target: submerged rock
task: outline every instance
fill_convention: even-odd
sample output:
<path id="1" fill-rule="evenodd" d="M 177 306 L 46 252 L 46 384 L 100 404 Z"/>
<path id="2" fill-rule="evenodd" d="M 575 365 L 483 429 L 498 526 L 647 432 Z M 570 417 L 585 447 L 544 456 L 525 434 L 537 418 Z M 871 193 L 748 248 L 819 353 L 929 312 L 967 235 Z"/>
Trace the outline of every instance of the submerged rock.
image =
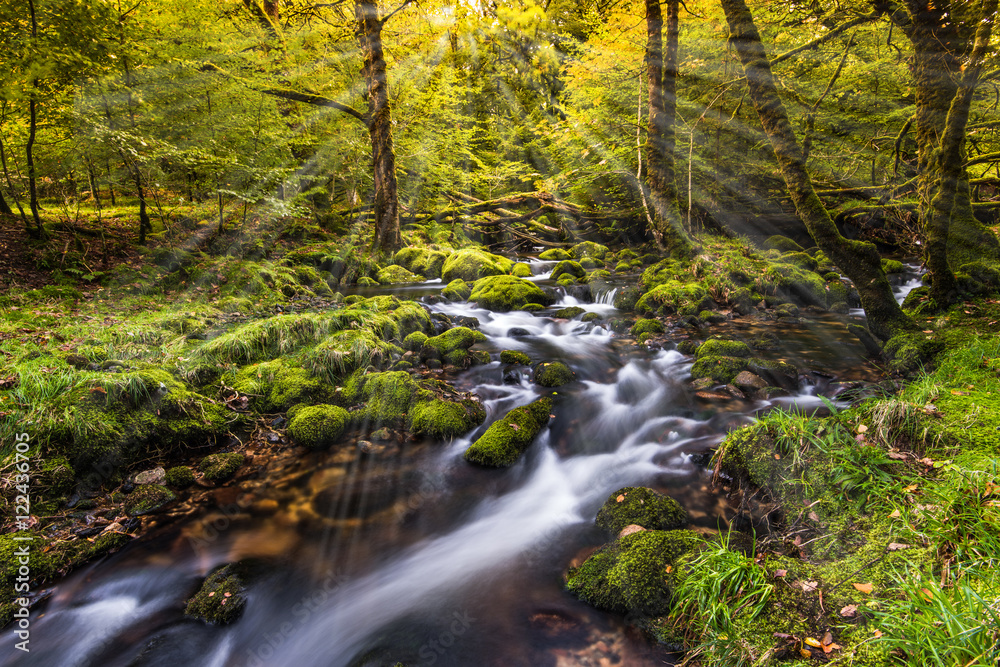
<path id="1" fill-rule="evenodd" d="M 204 479 L 214 482 L 226 480 L 233 476 L 237 469 L 245 463 L 245 458 L 243 454 L 235 453 L 220 453 L 207 456 L 199 463 L 199 470 L 203 473 Z"/>
<path id="2" fill-rule="evenodd" d="M 550 418 L 551 400 L 543 397 L 526 406 L 519 407 L 512 410 L 505 416 L 490 426 L 484 434 L 465 451 L 465 459 L 469 462 L 491 467 L 505 467 L 513 464 L 547 424 Z"/>
<path id="3" fill-rule="evenodd" d="M 157 467 L 152 469 L 143 471 L 135 475 L 134 480 L 137 485 L 158 484 L 163 484 L 166 478 L 166 470 L 162 467 Z"/>
<path id="4" fill-rule="evenodd" d="M 487 339 L 483 333 L 466 327 L 456 327 L 446 331 L 440 335 L 429 338 L 423 343 L 420 353 L 421 358 L 425 360 L 434 359 L 444 361 L 460 367 L 467 366 L 472 358 L 469 353 L 469 348 L 478 343 L 484 343 Z"/>
<path id="5" fill-rule="evenodd" d="M 207 577 L 200 588 L 188 602 L 185 608 L 184 614 L 213 624 L 224 625 L 234 622 L 241 616 L 246 606 L 245 583 L 246 574 L 241 564 L 228 564 L 217 570 Z"/>

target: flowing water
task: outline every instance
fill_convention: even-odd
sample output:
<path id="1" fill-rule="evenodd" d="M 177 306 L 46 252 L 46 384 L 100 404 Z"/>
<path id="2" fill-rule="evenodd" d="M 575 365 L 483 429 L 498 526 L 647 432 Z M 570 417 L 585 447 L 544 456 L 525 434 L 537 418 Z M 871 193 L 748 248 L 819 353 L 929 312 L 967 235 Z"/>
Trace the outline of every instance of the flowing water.
<path id="1" fill-rule="evenodd" d="M 579 380 L 554 391 L 551 422 L 518 463 L 503 471 L 468 466 L 461 457 L 468 444 L 511 408 L 553 393 L 531 383 L 529 369 L 492 363 L 447 376 L 461 389 L 478 394 L 488 412 L 487 424 L 450 443 L 399 441 L 373 456 L 348 446 L 306 455 L 281 448 L 256 475 L 239 481 L 230 497 L 220 490 L 217 508 L 169 524 L 117 554 L 67 577 L 33 613 L 31 654 L 15 652 L 9 629 L 0 646 L 2 665 L 289 666 L 388 665 L 663 665 L 670 656 L 629 631 L 621 619 L 583 605 L 561 589 L 565 567 L 605 540 L 592 525 L 597 510 L 611 492 L 625 485 L 646 485 L 667 492 L 687 508 L 695 530 L 717 530 L 732 513 L 724 500 L 709 489 L 705 455 L 726 433 L 773 404 L 724 398 L 718 393 L 693 391 L 687 382 L 692 359 L 672 349 L 639 346 L 591 323 L 553 319 L 552 311 L 570 304 L 611 317 L 613 293 L 606 291 L 590 304 L 567 297 L 547 312 L 496 314 L 465 304 L 436 303 L 429 308 L 448 315 L 478 317 L 492 353 L 507 349 L 526 351 L 534 361 L 565 361 Z M 781 347 L 766 356 L 790 360 L 804 370 L 798 393 L 779 402 L 811 408 L 820 404 L 816 394 L 836 395 L 840 382 L 864 376 L 862 349 L 831 316 L 799 324 L 723 324 L 699 333 L 753 333 L 756 328 L 779 335 Z M 213 566 L 243 558 L 256 558 L 261 572 L 252 582 L 245 614 L 232 626 L 215 627 L 183 617 L 183 606 Z M 440 290 L 440 284 L 424 284 L 405 291 L 410 298 Z M 535 264 L 536 279 L 544 281 L 550 266 Z M 688 334 L 681 329 L 666 337 L 675 342 Z"/>

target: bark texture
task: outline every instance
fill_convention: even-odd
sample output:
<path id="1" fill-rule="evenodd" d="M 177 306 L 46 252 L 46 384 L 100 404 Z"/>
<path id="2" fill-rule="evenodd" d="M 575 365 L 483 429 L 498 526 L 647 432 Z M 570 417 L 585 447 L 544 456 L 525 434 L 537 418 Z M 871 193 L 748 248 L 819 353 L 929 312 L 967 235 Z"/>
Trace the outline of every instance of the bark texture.
<path id="1" fill-rule="evenodd" d="M 855 283 L 868 319 L 869 330 L 882 341 L 887 340 L 900 331 L 916 329 L 911 319 L 903 313 L 881 268 L 881 258 L 873 244 L 849 240 L 842 236 L 817 195 L 805 167 L 804 157 L 788 118 L 787 113 L 778 95 L 767 56 L 751 13 L 743 0 L 721 0 L 730 30 L 730 39 L 745 69 L 749 96 L 771 143 L 790 196 L 798 213 L 813 239 L 828 257 Z"/>

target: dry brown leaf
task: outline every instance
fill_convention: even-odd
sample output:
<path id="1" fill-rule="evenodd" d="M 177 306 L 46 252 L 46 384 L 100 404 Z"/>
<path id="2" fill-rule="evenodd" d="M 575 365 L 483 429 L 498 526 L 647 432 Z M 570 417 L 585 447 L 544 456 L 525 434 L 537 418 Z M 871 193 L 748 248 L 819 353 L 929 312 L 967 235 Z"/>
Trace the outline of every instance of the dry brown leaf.
<path id="1" fill-rule="evenodd" d="M 813 511 L 808 514 L 808 518 L 813 521 L 815 522 L 819 522 L 820 518 L 816 512 Z"/>
<path id="2" fill-rule="evenodd" d="M 910 493 L 914 491 L 919 487 L 915 484 L 911 484 L 903 488 L 903 492 Z"/>
<path id="3" fill-rule="evenodd" d="M 617 500 L 615 501 L 619 503 L 624 501 L 625 497 L 625 495 L 623 494 L 619 494 L 616 499 Z"/>
<path id="4" fill-rule="evenodd" d="M 818 648 L 822 648 L 822 643 L 818 640 L 809 636 L 804 639 L 804 643 L 811 647 Z"/>
<path id="5" fill-rule="evenodd" d="M 871 594 L 873 591 L 873 584 L 869 582 L 865 583 L 852 583 L 853 587 L 860 592 L 867 594 Z"/>
<path id="6" fill-rule="evenodd" d="M 833 641 L 832 633 L 828 631 L 823 635 L 822 642 L 823 646 L 829 646 Z"/>
<path id="7" fill-rule="evenodd" d="M 887 546 L 888 551 L 896 551 L 906 549 L 911 547 L 911 545 L 903 543 L 897 543 L 893 542 Z"/>
<path id="8" fill-rule="evenodd" d="M 812 655 L 811 651 L 805 648 L 800 648 L 799 650 L 800 654 L 803 658 L 807 658 L 807 659 L 812 657 Z"/>
<path id="9" fill-rule="evenodd" d="M 879 638 L 883 636 L 883 634 L 880 630 L 876 629 L 873 634 L 877 638 Z"/>
<path id="10" fill-rule="evenodd" d="M 824 653 L 828 654 L 834 650 L 840 649 L 842 647 L 835 643 L 831 643 L 831 644 L 822 646 Z"/>
<path id="11" fill-rule="evenodd" d="M 857 606 L 853 604 L 850 604 L 843 607 L 839 612 L 840 616 L 847 618 L 854 618 L 857 614 Z"/>
<path id="12" fill-rule="evenodd" d="M 809 593 L 815 591 L 818 587 L 818 581 L 800 581 L 799 584 L 804 592 Z"/>
<path id="13" fill-rule="evenodd" d="M 857 432 L 860 434 L 866 433 L 868 429 L 867 425 L 861 424 L 857 426 Z"/>
<path id="14" fill-rule="evenodd" d="M 785 569 L 779 569 L 774 572 L 773 576 L 776 578 L 782 578 L 786 576 L 787 574 L 787 570 Z"/>
<path id="15" fill-rule="evenodd" d="M 899 452 L 891 451 L 887 453 L 887 454 L 890 459 L 895 460 L 906 460 L 907 456 Z"/>
<path id="16" fill-rule="evenodd" d="M 889 518 L 900 518 L 901 516 L 901 512 L 897 509 L 895 509 L 892 513 L 888 514 Z"/>

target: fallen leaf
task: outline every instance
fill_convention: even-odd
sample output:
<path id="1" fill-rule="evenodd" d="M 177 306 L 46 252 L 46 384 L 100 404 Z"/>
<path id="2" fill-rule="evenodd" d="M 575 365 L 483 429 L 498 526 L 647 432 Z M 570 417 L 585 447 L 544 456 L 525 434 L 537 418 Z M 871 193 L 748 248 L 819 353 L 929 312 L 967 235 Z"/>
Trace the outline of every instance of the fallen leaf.
<path id="1" fill-rule="evenodd" d="M 876 629 L 873 634 L 874 634 L 875 637 L 878 638 L 882 637 L 883 633 L 880 630 Z"/>
<path id="2" fill-rule="evenodd" d="M 822 648 L 822 643 L 818 640 L 809 636 L 804 639 L 804 643 L 811 647 L 818 648 Z"/>
<path id="3" fill-rule="evenodd" d="M 799 651 L 801 656 L 808 659 L 812 657 L 812 655 L 811 651 L 805 648 L 800 647 Z"/>
<path id="4" fill-rule="evenodd" d="M 822 638 L 822 642 L 823 646 L 830 646 L 833 642 L 832 632 L 827 631 Z"/>
<path id="5" fill-rule="evenodd" d="M 891 513 L 889 514 L 889 518 L 900 518 L 901 516 L 901 512 L 897 509 Z"/>
<path id="6" fill-rule="evenodd" d="M 920 592 L 924 595 L 923 596 L 927 601 L 931 601 L 933 599 L 933 595 L 931 591 L 930 590 L 926 588 L 922 588 Z"/>
<path id="7" fill-rule="evenodd" d="M 873 591 L 873 584 L 869 582 L 867 583 L 852 583 L 853 587 L 860 592 L 867 594 L 871 594 Z"/>
<path id="8" fill-rule="evenodd" d="M 667 573 L 671 573 L 673 569 L 673 567 L 672 566 L 668 564 L 665 568 L 665 570 Z"/>
<path id="9" fill-rule="evenodd" d="M 787 570 L 783 569 L 779 569 L 774 572 L 773 576 L 776 578 L 784 578 L 787 574 Z"/>
<path id="10" fill-rule="evenodd" d="M 621 494 L 617 496 L 616 501 L 619 503 L 624 501 L 625 497 L 625 495 L 623 494 Z"/>
<path id="11" fill-rule="evenodd" d="M 912 545 L 901 543 L 897 543 L 893 542 L 887 546 L 888 551 L 896 551 L 910 548 Z"/>
<path id="12" fill-rule="evenodd" d="M 904 454 L 897 452 L 891 451 L 887 453 L 887 454 L 890 459 L 897 460 L 906 460 L 907 456 Z"/>
<path id="13" fill-rule="evenodd" d="M 815 591 L 818 587 L 818 581 L 799 581 L 801 587 L 804 592 L 809 593 Z"/>
<path id="14" fill-rule="evenodd" d="M 511 423 L 510 426 L 512 429 L 516 431 L 520 429 L 520 427 L 519 425 L 515 423 Z"/>
<path id="15" fill-rule="evenodd" d="M 853 604 L 850 604 L 843 607 L 839 612 L 840 616 L 847 618 L 854 618 L 857 614 L 857 606 Z"/>
<path id="16" fill-rule="evenodd" d="M 840 649 L 842 647 L 835 643 L 831 643 L 823 646 L 824 653 L 828 654 L 834 650 Z"/>
<path id="17" fill-rule="evenodd" d="M 813 521 L 815 522 L 819 522 L 820 518 L 817 513 L 813 512 L 808 513 L 808 518 Z"/>
<path id="18" fill-rule="evenodd" d="M 862 424 L 857 426 L 857 432 L 860 434 L 867 432 L 868 428 L 866 425 Z"/>
<path id="19" fill-rule="evenodd" d="M 773 453 L 774 459 L 779 460 L 781 459 L 781 456 L 777 453 Z"/>
<path id="20" fill-rule="evenodd" d="M 916 484 L 912 484 L 903 488 L 903 492 L 910 493 L 916 490 L 917 490 L 918 486 Z"/>

